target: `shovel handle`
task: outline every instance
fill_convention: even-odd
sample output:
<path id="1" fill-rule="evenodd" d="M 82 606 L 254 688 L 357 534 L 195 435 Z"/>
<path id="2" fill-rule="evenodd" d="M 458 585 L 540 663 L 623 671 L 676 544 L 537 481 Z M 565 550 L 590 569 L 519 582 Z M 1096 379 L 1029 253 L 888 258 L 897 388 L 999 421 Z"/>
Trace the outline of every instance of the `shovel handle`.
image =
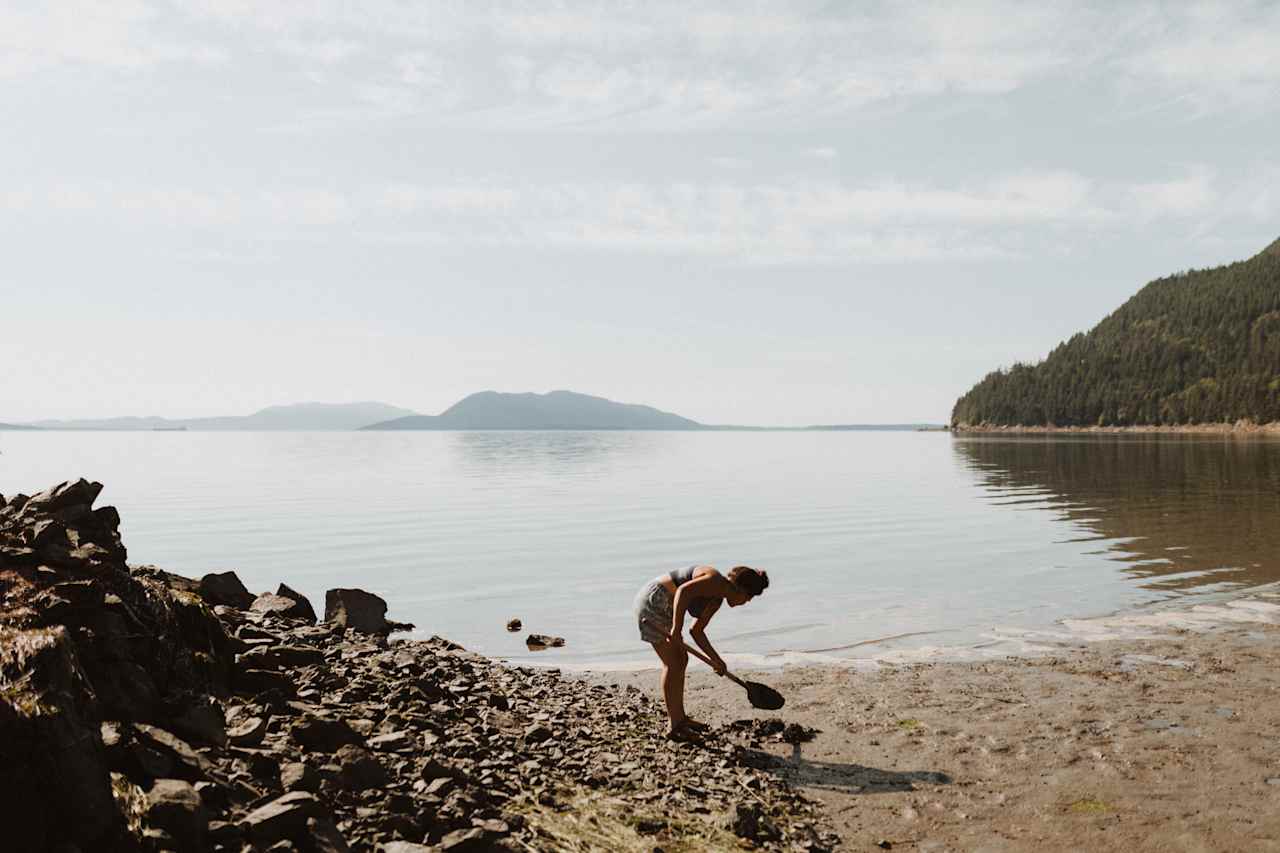
<path id="1" fill-rule="evenodd" d="M 688 652 L 706 663 L 710 666 L 713 666 L 712 661 L 705 654 L 691 646 L 687 642 L 683 644 Z M 745 689 L 748 685 L 726 669 L 722 675 Z"/>

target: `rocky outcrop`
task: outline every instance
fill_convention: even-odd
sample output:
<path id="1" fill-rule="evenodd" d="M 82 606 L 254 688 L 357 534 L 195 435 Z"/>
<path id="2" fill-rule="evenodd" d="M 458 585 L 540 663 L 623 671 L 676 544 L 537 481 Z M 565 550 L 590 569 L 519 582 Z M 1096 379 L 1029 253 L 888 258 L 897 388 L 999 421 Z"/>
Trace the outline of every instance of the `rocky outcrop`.
<path id="1" fill-rule="evenodd" d="M 233 570 L 224 572 L 206 574 L 199 581 L 198 592 L 209 605 L 224 605 L 247 610 L 254 602 L 254 597 L 247 589 Z"/>
<path id="2" fill-rule="evenodd" d="M 325 622 L 364 633 L 385 635 L 395 631 L 413 629 L 412 624 L 393 622 L 386 620 L 387 604 L 383 598 L 360 589 L 348 588 L 328 589 L 325 599 Z"/>
<path id="3" fill-rule="evenodd" d="M 115 512 L 91 509 L 101 486 L 80 481 L 0 504 L 0 822 L 11 849 L 259 851 L 515 850 L 572 848 L 580 842 L 568 835 L 582 811 L 662 846 L 712 834 L 731 846 L 736 833 L 765 848 L 823 850 L 835 844 L 810 806 L 764 768 L 768 761 L 726 730 L 701 744 L 672 744 L 661 737 L 665 723 L 658 707 L 634 690 L 587 685 L 546 669 L 510 668 L 469 653 L 444 639 L 392 642 L 385 600 L 359 589 L 332 590 L 326 597 L 326 622 L 288 608 L 246 606 L 241 583 L 231 572 L 190 580 L 149 567 L 127 567 Z M 273 596 L 298 604 L 306 600 L 283 584 Z"/>

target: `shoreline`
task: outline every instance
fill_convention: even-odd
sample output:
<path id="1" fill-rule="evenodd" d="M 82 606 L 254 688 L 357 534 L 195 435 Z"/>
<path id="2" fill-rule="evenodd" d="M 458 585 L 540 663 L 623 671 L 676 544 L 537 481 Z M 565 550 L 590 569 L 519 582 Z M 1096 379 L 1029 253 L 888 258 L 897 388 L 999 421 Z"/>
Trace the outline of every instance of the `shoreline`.
<path id="1" fill-rule="evenodd" d="M 738 687 L 692 663 L 686 695 L 691 713 L 714 726 L 700 743 L 670 743 L 654 670 L 567 673 L 483 657 L 441 638 L 405 641 L 390 636 L 411 627 L 387 620 L 387 602 L 361 589 L 329 589 L 321 621 L 307 599 L 286 585 L 254 597 L 231 571 L 192 579 L 127 563 L 117 511 L 92 507 L 102 485 L 82 480 L 0 503 L 0 775 L 9 841 L 29 850 L 79 849 L 397 853 L 554 850 L 701 853 L 731 849 L 797 850 L 1280 849 L 1280 758 L 1280 584 L 1166 602 L 1009 634 L 1034 654 L 1013 655 L 987 642 L 979 660 L 936 659 L 925 652 L 769 668 L 757 676 L 788 698 L 781 712 L 756 713 Z"/>
<path id="2" fill-rule="evenodd" d="M 1111 639 L 1158 639 L 1160 631 L 1203 626 L 1217 617 L 1229 622 L 1228 612 L 1213 609 L 1256 598 L 1280 597 L 1280 581 L 1228 590 L 1207 590 L 1147 601 L 1133 606 L 1063 617 L 1041 627 L 997 625 L 971 629 L 960 628 L 902 634 L 856 641 L 838 649 L 868 647 L 884 649 L 876 654 L 848 658 L 829 653 L 789 650 L 761 653 L 741 653 L 719 650 L 731 669 L 774 675 L 796 668 L 824 668 L 870 672 L 881 668 L 924 663 L 971 663 L 1012 658 L 1032 658 Z M 554 650 L 548 650 L 547 657 L 535 660 L 494 655 L 485 656 L 505 666 L 551 669 L 586 678 L 630 677 L 637 673 L 655 671 L 659 666 L 648 647 L 637 649 L 633 660 L 570 662 L 556 661 Z M 894 644 L 912 638 L 961 632 L 970 633 L 972 642 L 950 644 Z M 428 638 L 415 636 L 414 642 Z"/>
<path id="3" fill-rule="evenodd" d="M 1247 420 L 1233 423 L 1170 425 L 1089 426 L 1070 426 L 1040 425 L 1034 426 L 989 424 L 971 425 L 952 425 L 948 430 L 953 434 L 993 435 L 1012 434 L 1106 434 L 1127 435 L 1132 434 L 1187 435 L 1258 436 L 1280 436 L 1280 422 L 1257 424 Z"/>
<path id="4" fill-rule="evenodd" d="M 822 805 L 844 842 L 840 850 L 901 849 L 913 851 L 1067 849 L 1112 850 L 1280 850 L 1280 761 L 1273 752 L 1280 721 L 1280 592 L 1275 587 L 1225 602 L 1082 620 L 1073 644 L 1047 637 L 1042 655 L 966 662 L 910 662 L 867 670 L 804 665 L 758 676 L 787 697 L 786 722 L 819 730 L 811 743 L 797 744 L 775 736 L 760 739 L 773 772 Z M 687 690 L 689 712 L 727 730 L 743 719 L 762 719 L 743 702 L 740 690 L 704 670 L 691 670 Z M 599 677 L 658 696 L 653 671 Z"/>

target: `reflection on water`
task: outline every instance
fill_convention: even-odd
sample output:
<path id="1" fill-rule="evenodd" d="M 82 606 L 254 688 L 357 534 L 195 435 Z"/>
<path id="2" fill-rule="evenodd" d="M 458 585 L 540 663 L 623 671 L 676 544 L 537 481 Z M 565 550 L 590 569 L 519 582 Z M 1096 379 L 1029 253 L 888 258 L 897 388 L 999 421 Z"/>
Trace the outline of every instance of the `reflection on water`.
<path id="1" fill-rule="evenodd" d="M 551 469 L 560 472 L 576 469 L 601 469 L 606 467 L 612 458 L 621 456 L 630 457 L 653 452 L 655 445 L 652 433 L 621 431 L 505 431 L 465 431 L 445 433 L 452 454 L 470 468 L 506 472 Z"/>
<path id="2" fill-rule="evenodd" d="M 1280 580 L 1280 442 L 1265 439 L 1209 438 L 1201 436 L 1022 436 L 1014 438 L 963 437 L 953 443 L 958 458 L 978 479 L 990 502 L 1016 509 L 1031 506 L 1049 509 L 1095 535 L 1105 556 L 1126 563 L 1125 572 L 1142 581 L 1145 588 L 1179 592 L 1202 591 L 1209 585 L 1251 586 Z"/>

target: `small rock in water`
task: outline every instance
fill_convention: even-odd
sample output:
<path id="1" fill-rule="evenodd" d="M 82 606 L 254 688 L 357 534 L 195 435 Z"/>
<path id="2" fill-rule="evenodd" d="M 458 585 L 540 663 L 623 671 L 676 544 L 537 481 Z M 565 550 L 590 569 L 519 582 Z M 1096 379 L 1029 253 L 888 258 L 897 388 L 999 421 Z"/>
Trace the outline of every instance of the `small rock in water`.
<path id="1" fill-rule="evenodd" d="M 522 628 L 522 622 L 519 618 L 514 618 L 509 620 L 506 626 L 507 631 L 512 632 L 519 632 Z"/>
<path id="2" fill-rule="evenodd" d="M 561 637 L 555 637 L 546 635 L 531 633 L 526 639 L 527 646 L 531 648 L 562 647 L 565 645 L 565 639 Z"/>

